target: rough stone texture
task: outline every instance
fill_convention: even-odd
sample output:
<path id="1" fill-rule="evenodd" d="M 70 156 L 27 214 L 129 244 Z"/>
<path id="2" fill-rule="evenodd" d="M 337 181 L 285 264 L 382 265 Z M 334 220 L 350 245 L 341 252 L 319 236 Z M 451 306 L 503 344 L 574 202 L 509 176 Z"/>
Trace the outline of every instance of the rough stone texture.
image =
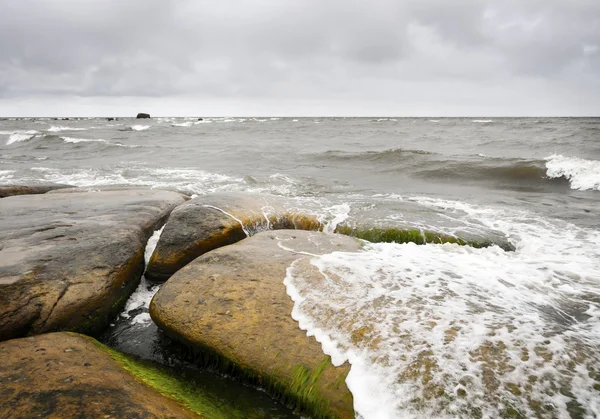
<path id="1" fill-rule="evenodd" d="M 288 401 L 307 408 L 310 415 L 321 416 L 354 417 L 353 400 L 344 380 L 350 366 L 334 367 L 323 353 L 321 346 L 313 337 L 308 337 L 291 317 L 293 304 L 283 283 L 287 269 L 296 259 L 309 259 L 311 254 L 323 254 L 335 251 L 358 251 L 361 246 L 358 240 L 346 236 L 304 231 L 277 230 L 259 233 L 238 243 L 212 251 L 196 259 L 174 275 L 156 294 L 150 306 L 151 317 L 169 336 L 189 345 L 194 349 L 215 358 L 218 363 L 256 381 L 276 395 L 288 397 Z M 314 275 L 321 275 L 315 268 Z M 304 370 L 304 378 L 298 376 Z"/>
<path id="2" fill-rule="evenodd" d="M 141 382 L 121 367 L 109 354 L 98 347 L 91 339 L 71 333 L 54 333 L 38 336 L 11 340 L 0 344 L 0 406 L 0 418 L 23 418 L 48 417 L 65 419 L 70 418 L 195 418 L 199 417 L 176 402 Z"/>
<path id="3" fill-rule="evenodd" d="M 92 333 L 99 331 L 120 308 L 137 284 L 144 266 L 143 255 L 145 244 L 155 228 L 163 222 L 173 208 L 184 202 L 185 198 L 178 193 L 158 190 L 132 189 L 115 191 L 14 196 L 0 200 L 0 340 L 60 330 L 68 330 Z"/>
<path id="4" fill-rule="evenodd" d="M 42 185 L 0 185 L 0 198 L 18 195 L 39 194 L 44 194 L 50 191 L 59 189 L 64 188 L 70 188 L 70 185 L 54 184 L 46 184 Z"/>
<path id="5" fill-rule="evenodd" d="M 285 204 L 280 198 L 263 195 L 259 196 L 237 193 L 218 193 L 195 198 L 180 206 L 171 214 L 148 265 L 146 276 L 153 280 L 166 280 L 177 271 L 197 257 L 211 250 L 237 242 L 257 232 L 272 229 L 320 230 L 321 225 L 315 216 L 285 209 Z"/>
<path id="6" fill-rule="evenodd" d="M 151 118 L 149 114 L 147 113 L 138 113 L 136 117 L 136 119 L 147 119 Z"/>

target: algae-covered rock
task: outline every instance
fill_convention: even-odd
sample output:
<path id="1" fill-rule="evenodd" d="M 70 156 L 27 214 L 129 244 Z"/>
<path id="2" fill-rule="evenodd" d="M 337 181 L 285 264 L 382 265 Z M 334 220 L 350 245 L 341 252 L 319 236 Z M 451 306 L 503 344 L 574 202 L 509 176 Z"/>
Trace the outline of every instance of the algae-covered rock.
<path id="1" fill-rule="evenodd" d="M 20 418 L 49 417 L 65 419 L 72 418 L 195 418 L 200 417 L 172 398 L 162 394 L 129 372 L 93 339 L 70 333 L 54 333 L 12 340 L 0 343 L 0 406 L 0 418 Z"/>
<path id="2" fill-rule="evenodd" d="M 472 233 L 464 232 L 454 235 L 440 232 L 418 229 L 413 227 L 391 226 L 381 226 L 349 225 L 345 224 L 336 226 L 335 233 L 355 237 L 375 243 L 399 243 L 434 244 L 453 243 L 461 245 L 466 245 L 478 248 L 490 247 L 495 245 L 507 251 L 515 251 L 514 247 L 504 236 L 499 233 L 490 231 L 485 234 L 480 233 L 476 234 Z"/>
<path id="3" fill-rule="evenodd" d="M 3 198 L 11 196 L 19 195 L 40 194 L 44 194 L 50 191 L 65 188 L 70 188 L 70 185 L 66 185 L 50 183 L 51 184 L 27 185 L 0 185 L 0 198 Z"/>
<path id="4" fill-rule="evenodd" d="M 170 336 L 188 345 L 203 359 L 229 373 L 239 375 L 265 388 L 272 394 L 316 417 L 354 417 L 353 399 L 344 381 L 350 366 L 334 367 L 316 340 L 306 335 L 291 316 L 293 304 L 283 283 L 287 268 L 296 260 L 336 251 L 358 251 L 362 245 L 355 239 L 339 235 L 330 235 L 319 232 L 279 230 L 259 233 L 238 243 L 214 250 L 196 259 L 170 278 L 154 297 L 150 307 L 150 314 L 159 327 Z M 315 267 L 314 275 L 321 275 Z"/>
<path id="5" fill-rule="evenodd" d="M 82 331 L 93 333 L 103 328 L 124 303 L 139 281 L 144 266 L 143 253 L 146 242 L 156 227 L 162 223 L 174 207 L 184 202 L 185 198 L 176 192 L 141 189 L 110 191 L 13 196 L 0 200 L 0 340 L 29 335 L 62 330 Z"/>
<path id="6" fill-rule="evenodd" d="M 238 193 L 218 193 L 195 198 L 180 206 L 171 214 L 148 265 L 146 276 L 153 280 L 166 280 L 178 270 L 197 257 L 211 250 L 237 242 L 257 232 L 272 229 L 286 229 L 319 230 L 321 225 L 315 216 L 286 209 L 280 198 L 264 195 L 256 196 Z"/>

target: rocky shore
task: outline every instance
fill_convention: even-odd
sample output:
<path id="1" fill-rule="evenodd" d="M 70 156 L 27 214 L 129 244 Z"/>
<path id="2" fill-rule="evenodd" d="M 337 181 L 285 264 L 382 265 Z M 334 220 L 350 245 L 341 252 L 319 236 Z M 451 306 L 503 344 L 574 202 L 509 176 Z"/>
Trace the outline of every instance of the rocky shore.
<path id="1" fill-rule="evenodd" d="M 199 366 L 212 368 L 263 389 L 304 416 L 354 418 L 353 398 L 345 383 L 350 365 L 334 366 L 313 337 L 307 335 L 291 316 L 293 304 L 282 281 L 292 263 L 304 267 L 303 277 L 318 280 L 321 273 L 307 262 L 311 257 L 337 251 L 360 252 L 363 243 L 359 238 L 418 242 L 439 241 L 482 246 L 493 244 L 496 238 L 476 241 L 429 233 L 419 234 L 391 226 L 392 233 L 370 226 L 341 226 L 336 234 L 327 234 L 314 214 L 297 212 L 275 197 L 236 194 L 212 194 L 192 199 L 176 191 L 111 187 L 94 190 L 69 188 L 65 185 L 0 185 L 0 395 L 0 417 L 244 417 L 225 405 L 212 405 L 187 388 L 163 384 L 169 380 L 135 360 L 106 347 L 94 340 L 121 310 L 146 269 L 146 278 L 166 281 L 151 302 L 150 315 L 162 332 L 197 356 Z M 144 248 L 153 231 L 166 225 L 148 265 L 144 267 Z"/>

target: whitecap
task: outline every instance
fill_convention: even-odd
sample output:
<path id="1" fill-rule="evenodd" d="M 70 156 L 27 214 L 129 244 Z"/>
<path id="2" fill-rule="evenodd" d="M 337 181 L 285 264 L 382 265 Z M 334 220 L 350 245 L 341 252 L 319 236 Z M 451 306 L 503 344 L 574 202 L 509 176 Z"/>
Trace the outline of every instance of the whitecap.
<path id="1" fill-rule="evenodd" d="M 15 131 L 9 132 L 5 131 L 2 133 L 8 133 L 9 137 L 5 145 L 9 145 L 15 143 L 29 140 L 36 136 L 40 132 L 33 130 L 30 130 L 26 131 Z"/>
<path id="2" fill-rule="evenodd" d="M 149 129 L 151 127 L 148 125 L 135 125 L 131 126 L 131 129 L 135 131 L 141 131 Z"/>
<path id="3" fill-rule="evenodd" d="M 90 139 L 78 138 L 68 137 L 64 136 L 66 137 L 60 137 L 64 142 L 68 143 L 72 143 L 91 142 L 100 142 L 107 143 L 107 141 L 103 139 Z"/>
<path id="4" fill-rule="evenodd" d="M 494 121 L 492 120 L 472 120 L 472 122 L 477 123 L 491 123 Z"/>
<path id="5" fill-rule="evenodd" d="M 85 128 L 78 128 L 63 126 L 52 126 L 46 131 L 50 132 L 54 132 L 71 131 L 85 131 L 89 129 Z"/>
<path id="6" fill-rule="evenodd" d="M 572 189 L 579 190 L 595 190 L 600 191 L 600 161 L 590 160 L 574 157 L 567 157 L 559 154 L 556 154 L 546 157 L 546 165 L 547 171 L 546 173 L 549 178 L 556 178 L 563 177 L 568 180 Z"/>
<path id="7" fill-rule="evenodd" d="M 201 120 L 194 122 L 194 125 L 199 124 L 205 124 L 214 122 L 211 120 L 204 119 L 202 120 Z"/>
<path id="8" fill-rule="evenodd" d="M 189 127 L 193 125 L 193 122 L 189 121 L 188 122 L 178 123 L 172 123 L 171 126 L 174 127 Z M 198 122 L 200 122 L 199 120 Z"/>

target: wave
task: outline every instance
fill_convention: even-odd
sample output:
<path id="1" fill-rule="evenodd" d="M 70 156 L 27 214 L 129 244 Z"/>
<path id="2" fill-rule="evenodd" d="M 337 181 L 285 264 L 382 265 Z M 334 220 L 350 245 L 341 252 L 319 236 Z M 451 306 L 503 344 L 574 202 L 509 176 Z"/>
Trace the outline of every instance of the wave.
<path id="1" fill-rule="evenodd" d="M 14 143 L 30 140 L 34 137 L 40 133 L 34 130 L 28 130 L 26 131 L 0 131 L 0 135 L 9 135 L 9 139 L 7 140 L 6 145 L 10 145 Z"/>
<path id="2" fill-rule="evenodd" d="M 563 177 L 568 180 L 572 189 L 579 190 L 595 190 L 600 191 L 600 161 L 590 160 L 574 157 L 568 157 L 557 154 L 546 157 L 546 173 L 549 178 L 559 178 Z"/>
<path id="3" fill-rule="evenodd" d="M 440 161 L 431 164 L 439 167 L 418 169 L 417 176 L 427 179 L 444 180 L 458 180 L 466 183 L 477 182 L 489 182 L 504 185 L 510 185 L 517 189 L 522 188 L 540 188 L 553 185 L 558 187 L 567 186 L 563 179 L 553 178 L 547 175 L 544 161 L 532 160 L 486 158 L 482 161 L 457 162 L 453 161 Z"/>
<path id="4" fill-rule="evenodd" d="M 422 150 L 414 149 L 409 149 L 395 148 L 382 151 L 349 152 L 338 150 L 331 150 L 315 155 L 316 158 L 338 161 L 356 161 L 373 162 L 380 161 L 387 162 L 405 159 L 419 155 L 433 155 L 434 153 Z"/>
<path id="5" fill-rule="evenodd" d="M 172 123 L 171 126 L 174 127 L 191 127 L 193 124 L 192 120 L 187 122 L 179 123 Z"/>
<path id="6" fill-rule="evenodd" d="M 480 249 L 454 245 L 367 244 L 360 253 L 336 252 L 314 258 L 308 262 L 293 263 L 287 270 L 284 285 L 294 304 L 292 316 L 309 336 L 313 335 L 336 366 L 349 361 L 352 367 L 345 381 L 353 394 L 355 411 L 363 418 L 396 417 L 538 417 L 547 415 L 546 406 L 552 406 L 551 417 L 569 417 L 574 404 L 582 417 L 594 417 L 598 380 L 590 371 L 596 371 L 600 354 L 600 307 L 595 289 L 600 273 L 598 262 L 600 233 L 560 221 L 542 218 L 531 212 L 469 206 L 464 203 L 417 197 L 415 201 L 422 205 L 458 214 L 500 231 L 513 240 L 516 252 L 505 252 L 495 247 Z"/>
<path id="7" fill-rule="evenodd" d="M 148 125 L 134 125 L 129 128 L 132 130 L 137 131 L 141 131 L 149 129 L 151 127 Z"/>
<path id="8" fill-rule="evenodd" d="M 103 139 L 87 139 L 81 138 L 63 137 L 58 137 L 61 138 L 64 142 L 68 143 L 72 143 L 91 142 L 100 142 L 107 143 L 107 141 Z"/>
<path id="9" fill-rule="evenodd" d="M 76 128 L 65 126 L 52 126 L 46 131 L 50 132 L 54 132 L 71 131 L 85 131 L 89 129 L 87 128 Z"/>
<path id="10" fill-rule="evenodd" d="M 477 123 L 492 123 L 493 121 L 494 120 L 485 119 L 487 120 L 482 120 L 476 119 L 478 120 L 472 120 L 472 122 Z"/>

